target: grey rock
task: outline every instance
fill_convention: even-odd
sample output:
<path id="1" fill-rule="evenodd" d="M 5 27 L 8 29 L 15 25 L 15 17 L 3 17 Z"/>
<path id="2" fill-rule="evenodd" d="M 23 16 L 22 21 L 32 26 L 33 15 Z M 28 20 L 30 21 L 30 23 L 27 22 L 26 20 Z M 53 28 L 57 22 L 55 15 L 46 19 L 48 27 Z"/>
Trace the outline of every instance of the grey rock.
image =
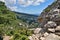
<path id="1" fill-rule="evenodd" d="M 44 37 L 46 37 L 50 34 L 46 32 L 45 32 L 44 35 Z"/>
<path id="2" fill-rule="evenodd" d="M 51 34 L 44 39 L 46 40 L 60 40 L 60 36 L 58 36 L 54 34 Z"/>
<path id="3" fill-rule="evenodd" d="M 34 30 L 34 34 L 36 34 L 40 33 L 41 29 L 42 28 L 37 28 Z"/>
<path id="4" fill-rule="evenodd" d="M 32 36 L 33 40 L 39 40 L 39 38 L 35 35 L 33 34 Z"/>
<path id="5" fill-rule="evenodd" d="M 57 26 L 55 30 L 58 31 L 60 31 L 60 26 Z"/>
<path id="6" fill-rule="evenodd" d="M 47 24 L 44 25 L 44 27 L 51 28 L 53 27 L 54 28 L 58 25 L 56 23 L 52 21 L 48 21 Z"/>
<path id="7" fill-rule="evenodd" d="M 49 28 L 48 27 L 48 31 L 51 32 L 55 32 L 55 29 Z"/>
<path id="8" fill-rule="evenodd" d="M 43 37 L 41 37 L 40 40 L 45 40 L 45 38 Z"/>

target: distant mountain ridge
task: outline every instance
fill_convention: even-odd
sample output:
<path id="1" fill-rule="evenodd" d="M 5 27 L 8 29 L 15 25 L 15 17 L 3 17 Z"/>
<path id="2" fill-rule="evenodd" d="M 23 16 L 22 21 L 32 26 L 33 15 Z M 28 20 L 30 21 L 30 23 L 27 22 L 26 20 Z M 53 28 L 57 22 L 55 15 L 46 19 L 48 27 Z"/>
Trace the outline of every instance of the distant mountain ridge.
<path id="1" fill-rule="evenodd" d="M 24 15 L 33 16 L 38 17 L 38 15 L 30 14 L 18 12 L 13 11 L 15 12 L 15 13 Z"/>

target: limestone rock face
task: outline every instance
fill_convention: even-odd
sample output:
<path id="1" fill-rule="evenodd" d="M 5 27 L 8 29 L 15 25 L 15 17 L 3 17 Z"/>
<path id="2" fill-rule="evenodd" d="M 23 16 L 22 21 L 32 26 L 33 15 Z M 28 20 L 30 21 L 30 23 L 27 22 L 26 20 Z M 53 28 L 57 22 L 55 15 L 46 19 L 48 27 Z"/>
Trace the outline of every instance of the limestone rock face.
<path id="1" fill-rule="evenodd" d="M 55 0 L 57 1 L 53 3 L 50 7 L 46 8 L 46 10 L 41 13 L 40 18 L 38 18 L 38 19 L 40 23 L 40 26 L 39 24 L 40 28 L 36 28 L 34 31 L 34 33 L 31 37 L 30 35 L 30 40 L 60 40 L 60 0 Z M 49 9 L 51 10 L 48 10 Z"/>
<path id="2" fill-rule="evenodd" d="M 28 40 L 33 40 L 32 36 L 27 37 L 30 39 Z"/>
<path id="3" fill-rule="evenodd" d="M 48 21 L 47 24 L 44 25 L 44 27 L 52 28 L 51 27 L 55 28 L 57 25 L 56 23 L 52 21 Z"/>
<path id="4" fill-rule="evenodd" d="M 36 28 L 34 31 L 35 34 L 38 34 L 41 30 L 41 28 Z"/>
<path id="5" fill-rule="evenodd" d="M 40 40 L 45 40 L 45 38 L 43 37 L 41 37 Z"/>
<path id="6" fill-rule="evenodd" d="M 46 32 L 45 32 L 44 35 L 44 37 L 46 37 L 50 34 Z"/>
<path id="7" fill-rule="evenodd" d="M 60 31 L 60 26 L 57 26 L 55 30 L 58 31 Z"/>
<path id="8" fill-rule="evenodd" d="M 55 32 L 55 29 L 48 28 L 48 31 L 51 32 Z"/>
<path id="9" fill-rule="evenodd" d="M 51 34 L 44 39 L 46 40 L 60 40 L 60 36 L 58 36 L 54 34 Z"/>

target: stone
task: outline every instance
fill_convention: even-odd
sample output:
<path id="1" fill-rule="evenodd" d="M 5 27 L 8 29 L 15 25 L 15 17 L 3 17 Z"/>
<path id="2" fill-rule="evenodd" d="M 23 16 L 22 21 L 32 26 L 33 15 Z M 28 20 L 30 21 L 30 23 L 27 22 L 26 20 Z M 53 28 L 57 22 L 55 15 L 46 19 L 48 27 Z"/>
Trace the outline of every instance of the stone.
<path id="1" fill-rule="evenodd" d="M 60 36 L 58 36 L 54 34 L 50 33 L 52 34 L 48 34 L 50 35 L 46 37 L 45 40 L 60 40 Z"/>
<path id="2" fill-rule="evenodd" d="M 33 40 L 32 36 L 29 36 L 28 38 L 29 40 Z"/>
<path id="3" fill-rule="evenodd" d="M 29 39 L 30 40 L 39 40 L 39 39 L 36 35 L 32 34 L 34 35 L 28 37 Z"/>
<path id="4" fill-rule="evenodd" d="M 41 34 L 35 34 L 37 38 L 41 37 L 43 35 Z"/>
<path id="5" fill-rule="evenodd" d="M 38 39 L 42 36 L 39 34 L 33 34 L 33 35 L 28 37 L 29 39 L 30 40 L 40 40 Z"/>
<path id="6" fill-rule="evenodd" d="M 60 31 L 60 26 L 57 26 L 55 30 L 58 31 Z"/>
<path id="7" fill-rule="evenodd" d="M 44 25 L 44 27 L 50 28 L 54 28 L 58 25 L 56 23 L 52 21 L 48 21 L 47 24 Z"/>
<path id="8" fill-rule="evenodd" d="M 60 14 L 56 15 L 52 18 L 52 21 L 59 22 L 60 22 Z"/>
<path id="9" fill-rule="evenodd" d="M 37 28 L 34 30 L 34 34 L 38 34 L 41 30 L 41 28 Z"/>
<path id="10" fill-rule="evenodd" d="M 51 32 L 55 32 L 55 29 L 49 28 L 48 27 L 48 31 Z"/>
<path id="11" fill-rule="evenodd" d="M 46 37 L 50 34 L 46 32 L 45 32 L 44 35 L 44 37 Z"/>
<path id="12" fill-rule="evenodd" d="M 45 38 L 43 37 L 41 37 L 40 40 L 45 40 Z"/>
<path id="13" fill-rule="evenodd" d="M 39 40 L 39 38 L 35 35 L 33 34 L 32 36 L 33 40 Z"/>

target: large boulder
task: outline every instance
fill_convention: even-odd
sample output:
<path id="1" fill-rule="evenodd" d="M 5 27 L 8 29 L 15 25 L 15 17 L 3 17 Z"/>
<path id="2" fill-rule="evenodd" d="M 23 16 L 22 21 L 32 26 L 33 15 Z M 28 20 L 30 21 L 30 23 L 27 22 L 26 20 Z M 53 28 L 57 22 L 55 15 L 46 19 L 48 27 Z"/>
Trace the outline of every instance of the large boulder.
<path id="1" fill-rule="evenodd" d="M 50 28 L 54 28 L 58 25 L 56 23 L 52 21 L 48 21 L 47 24 L 44 25 L 44 27 Z"/>
<path id="2" fill-rule="evenodd" d="M 30 39 L 28 40 L 33 40 L 32 36 L 27 37 Z"/>
<path id="3" fill-rule="evenodd" d="M 55 30 L 55 34 L 60 36 L 60 26 L 57 26 Z"/>
<path id="4" fill-rule="evenodd" d="M 60 40 L 60 36 L 58 36 L 54 34 L 48 34 L 50 35 L 46 37 L 45 40 Z"/>
<path id="5" fill-rule="evenodd" d="M 55 30 L 58 31 L 60 31 L 60 26 L 57 26 Z"/>
<path id="6" fill-rule="evenodd" d="M 46 32 L 45 32 L 43 36 L 46 37 L 50 34 Z"/>
<path id="7" fill-rule="evenodd" d="M 41 37 L 40 40 L 45 40 L 45 38 L 43 37 Z"/>
<path id="8" fill-rule="evenodd" d="M 48 31 L 51 32 L 55 32 L 55 29 L 52 28 L 48 28 Z"/>
<path id="9" fill-rule="evenodd" d="M 60 21 L 60 14 L 58 14 L 54 15 L 54 17 L 52 19 L 52 21 Z"/>

